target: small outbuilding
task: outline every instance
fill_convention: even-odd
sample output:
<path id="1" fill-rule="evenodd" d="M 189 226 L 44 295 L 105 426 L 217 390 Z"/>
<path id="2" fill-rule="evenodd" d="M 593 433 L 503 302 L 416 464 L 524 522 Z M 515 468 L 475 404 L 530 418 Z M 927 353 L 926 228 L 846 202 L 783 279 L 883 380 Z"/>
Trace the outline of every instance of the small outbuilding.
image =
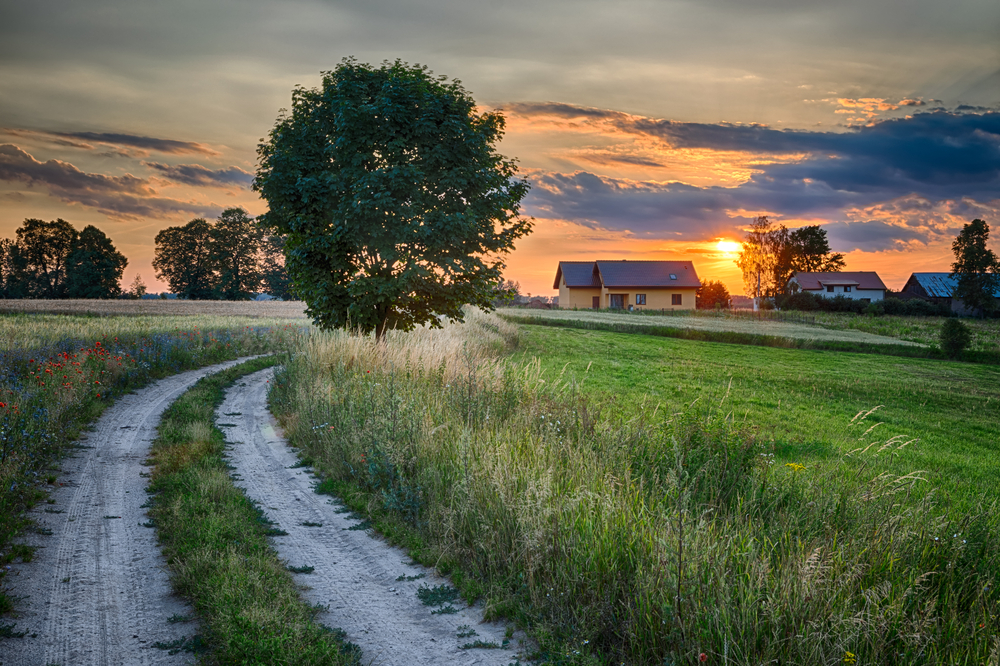
<path id="1" fill-rule="evenodd" d="M 876 302 L 884 299 L 887 288 L 876 272 L 855 271 L 857 272 L 796 272 L 789 282 L 789 287 L 793 289 L 797 288 L 802 291 L 826 298 L 833 298 L 838 296 L 866 302 Z"/>
<path id="2" fill-rule="evenodd" d="M 559 307 L 573 309 L 647 309 L 666 310 L 695 309 L 696 292 L 702 286 L 692 261 L 638 261 L 626 260 L 608 261 L 600 260 L 588 262 L 559 262 L 553 287 L 559 290 Z"/>
<path id="3" fill-rule="evenodd" d="M 950 273 L 931 273 L 912 273 L 901 290 L 900 296 L 904 298 L 916 298 L 947 306 L 953 311 L 960 314 L 970 314 L 963 301 L 954 297 L 958 284 L 958 277 L 952 277 Z M 1000 289 L 993 293 L 1000 303 Z"/>

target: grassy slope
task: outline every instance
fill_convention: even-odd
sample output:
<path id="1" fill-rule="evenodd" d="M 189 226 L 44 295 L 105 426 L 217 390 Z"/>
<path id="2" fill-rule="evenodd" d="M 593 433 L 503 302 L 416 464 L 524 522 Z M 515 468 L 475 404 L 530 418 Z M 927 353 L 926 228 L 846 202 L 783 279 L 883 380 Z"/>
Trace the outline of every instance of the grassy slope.
<path id="1" fill-rule="evenodd" d="M 662 402 L 667 409 L 677 409 L 697 399 L 720 402 L 732 381 L 724 408 L 774 440 L 778 456 L 788 461 L 806 462 L 827 456 L 854 444 L 846 425 L 860 411 L 884 405 L 872 418 L 882 422 L 883 438 L 899 434 L 921 439 L 897 464 L 900 470 L 929 469 L 937 485 L 957 499 L 975 500 L 981 492 L 993 496 L 1000 485 L 1000 468 L 994 461 L 1000 437 L 1000 368 L 971 364 L 832 352 L 778 349 L 680 340 L 639 335 L 531 326 L 525 326 L 524 355 L 540 357 L 548 377 L 565 370 L 564 378 L 581 381 L 584 392 L 611 395 L 625 408 L 642 399 Z"/>

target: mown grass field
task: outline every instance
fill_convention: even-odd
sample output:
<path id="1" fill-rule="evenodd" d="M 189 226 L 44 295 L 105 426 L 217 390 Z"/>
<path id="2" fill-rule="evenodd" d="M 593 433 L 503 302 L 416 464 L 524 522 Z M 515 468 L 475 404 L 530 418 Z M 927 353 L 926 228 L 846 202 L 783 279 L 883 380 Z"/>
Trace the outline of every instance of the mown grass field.
<path id="1" fill-rule="evenodd" d="M 857 429 L 848 426 L 858 412 L 879 408 L 867 421 L 881 423 L 877 431 L 883 439 L 898 435 L 917 440 L 892 461 L 891 470 L 897 473 L 926 470 L 935 487 L 963 505 L 984 496 L 1000 500 L 1000 368 L 955 362 L 805 350 L 788 350 L 582 330 L 523 326 L 522 356 L 540 359 L 546 377 L 558 377 L 624 414 L 632 413 L 639 404 L 659 404 L 669 412 L 681 411 L 693 404 L 708 405 L 752 429 L 773 446 L 781 461 L 809 464 L 835 460 L 858 444 Z"/>
<path id="2" fill-rule="evenodd" d="M 928 345 L 937 345 L 943 320 L 939 317 L 894 316 L 890 315 L 878 316 L 859 315 L 848 313 L 809 312 L 803 315 L 814 319 L 817 325 L 836 330 L 853 330 Z M 1000 352 L 1000 319 L 986 319 L 962 318 L 962 322 L 970 329 L 972 336 L 969 349 L 979 351 Z"/>

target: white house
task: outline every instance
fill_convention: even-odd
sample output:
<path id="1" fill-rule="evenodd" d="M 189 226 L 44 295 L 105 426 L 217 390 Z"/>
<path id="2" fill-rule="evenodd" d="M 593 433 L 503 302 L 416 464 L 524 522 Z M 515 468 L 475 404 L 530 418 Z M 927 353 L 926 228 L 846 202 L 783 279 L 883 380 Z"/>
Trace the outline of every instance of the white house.
<path id="1" fill-rule="evenodd" d="M 833 298 L 838 296 L 868 302 L 880 301 L 884 299 L 887 288 L 876 272 L 797 272 L 789 281 L 789 287 L 794 291 L 796 285 L 799 290 L 826 298 Z"/>

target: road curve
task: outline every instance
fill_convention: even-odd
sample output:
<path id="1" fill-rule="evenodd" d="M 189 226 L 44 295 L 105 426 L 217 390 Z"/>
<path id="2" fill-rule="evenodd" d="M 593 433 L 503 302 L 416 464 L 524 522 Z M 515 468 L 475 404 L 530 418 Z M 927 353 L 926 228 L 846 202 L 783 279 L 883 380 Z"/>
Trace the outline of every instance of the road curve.
<path id="1" fill-rule="evenodd" d="M 248 359 L 240 359 L 171 376 L 118 399 L 79 441 L 80 448 L 62 463 L 59 487 L 50 495 L 55 504 L 39 504 L 33 516 L 51 535 L 31 534 L 26 542 L 39 547 L 32 562 L 14 565 L 7 578 L 9 594 L 20 598 L 15 630 L 28 632 L 24 638 L 0 639 L 0 663 L 4 666 L 101 666 L 183 664 L 192 662 L 192 655 L 152 647 L 156 642 L 167 643 L 196 633 L 194 624 L 167 622 L 170 617 L 191 615 L 190 608 L 172 594 L 165 562 L 158 549 L 154 530 L 144 526 L 148 466 L 144 465 L 163 410 L 199 379 Z"/>
<path id="2" fill-rule="evenodd" d="M 313 566 L 313 573 L 295 575 L 308 602 L 329 608 L 317 617 L 323 624 L 344 629 L 349 639 L 363 650 L 362 663 L 395 666 L 427 664 L 506 666 L 515 660 L 516 638 L 504 647 L 505 628 L 497 623 L 484 623 L 481 608 L 468 608 L 459 600 L 455 614 L 434 614 L 416 598 L 420 585 L 434 586 L 448 583 L 431 570 L 412 564 L 406 554 L 361 530 L 347 529 L 359 525 L 326 497 L 313 493 L 314 478 L 305 468 L 293 468 L 298 458 L 279 433 L 265 401 L 272 368 L 247 376 L 227 391 L 226 399 L 216 412 L 216 419 L 231 445 L 228 456 L 241 487 L 288 536 L 274 537 L 272 544 L 289 566 Z M 477 641 L 496 644 L 495 649 L 461 648 Z M 415 580 L 397 580 L 406 575 Z"/>

